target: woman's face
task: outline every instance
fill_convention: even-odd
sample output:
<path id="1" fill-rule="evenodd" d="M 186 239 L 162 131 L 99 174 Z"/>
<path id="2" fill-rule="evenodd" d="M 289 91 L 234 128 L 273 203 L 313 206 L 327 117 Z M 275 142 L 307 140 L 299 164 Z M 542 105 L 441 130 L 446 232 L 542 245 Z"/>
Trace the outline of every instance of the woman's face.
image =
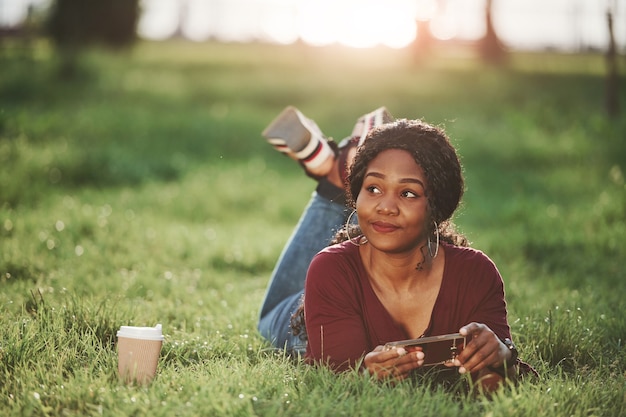
<path id="1" fill-rule="evenodd" d="M 428 200 L 426 196 L 426 179 L 422 169 L 407 151 L 395 149 L 381 151 L 368 165 L 361 190 L 356 201 L 356 208 L 360 227 L 372 246 L 379 250 L 392 253 L 399 253 L 412 250 L 422 245 L 426 238 L 426 228 L 428 204 Z"/>

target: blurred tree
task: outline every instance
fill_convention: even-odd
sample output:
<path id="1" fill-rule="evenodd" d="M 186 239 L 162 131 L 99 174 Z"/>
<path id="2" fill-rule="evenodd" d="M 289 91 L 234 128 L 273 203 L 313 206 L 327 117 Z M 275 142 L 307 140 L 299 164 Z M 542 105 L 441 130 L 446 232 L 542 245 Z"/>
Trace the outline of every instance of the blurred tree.
<path id="1" fill-rule="evenodd" d="M 174 38 L 185 38 L 184 30 L 183 28 L 185 24 L 191 13 L 191 7 L 188 0 L 178 0 L 178 8 L 179 12 L 178 17 L 177 27 L 174 33 L 171 37 Z"/>
<path id="2" fill-rule="evenodd" d="M 77 63 L 80 52 L 90 45 L 103 45 L 116 48 L 121 48 L 131 45 L 137 39 L 136 28 L 140 12 L 139 7 L 139 0 L 53 0 L 47 22 L 47 32 L 57 48 L 61 58 L 60 75 L 65 78 L 74 78 L 77 74 Z"/>
<path id="3" fill-rule="evenodd" d="M 139 0 L 54 0 L 52 6 L 48 22 L 48 32 L 58 46 L 81 47 L 96 43 L 116 47 L 128 46 L 136 40 L 136 28 L 139 16 Z"/>
<path id="4" fill-rule="evenodd" d="M 618 89 L 618 74 L 617 49 L 614 35 L 613 20 L 613 13 L 616 8 L 616 2 L 610 0 L 607 9 L 607 20 L 609 39 L 609 44 L 606 56 L 607 62 L 606 96 L 606 108 L 609 116 L 614 118 L 618 116 L 619 112 Z"/>
<path id="5" fill-rule="evenodd" d="M 430 21 L 424 20 L 417 20 L 417 35 L 414 41 L 412 42 L 413 56 L 415 60 L 418 64 L 427 58 L 431 53 L 433 46 L 434 40 L 430 28 Z"/>
<path id="6" fill-rule="evenodd" d="M 479 49 L 483 60 L 491 64 L 499 64 L 503 63 L 507 55 L 505 49 L 498 36 L 493 25 L 492 13 L 493 9 L 493 0 L 486 0 L 485 7 L 485 16 L 486 32 L 484 37 L 480 40 Z"/>
<path id="7" fill-rule="evenodd" d="M 428 8 L 432 6 L 432 4 L 428 2 L 418 1 L 418 8 L 426 6 L 426 11 L 424 12 L 420 11 L 416 20 L 416 36 L 411 45 L 412 53 L 414 59 L 417 64 L 420 64 L 428 58 L 432 51 L 435 41 L 431 29 L 431 23 L 433 16 L 428 12 Z M 436 5 L 437 13 L 444 12 L 447 0 L 436 0 L 434 4 Z"/>

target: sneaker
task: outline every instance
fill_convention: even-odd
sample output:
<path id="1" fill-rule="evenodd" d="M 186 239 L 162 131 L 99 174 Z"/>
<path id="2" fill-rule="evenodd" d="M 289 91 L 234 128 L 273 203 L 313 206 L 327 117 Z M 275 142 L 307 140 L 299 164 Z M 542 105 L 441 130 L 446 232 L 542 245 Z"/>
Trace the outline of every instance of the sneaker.
<path id="1" fill-rule="evenodd" d="M 394 118 L 384 106 L 375 110 L 360 117 L 355 125 L 352 133 L 352 137 L 358 137 L 357 147 L 361 145 L 365 140 L 369 131 L 376 127 L 386 123 L 393 122 Z"/>
<path id="2" fill-rule="evenodd" d="M 308 174 L 314 177 L 323 177 L 329 173 L 333 166 L 335 155 L 334 151 L 319 128 L 313 120 L 307 118 L 293 106 L 288 106 L 268 125 L 262 133 L 268 142 L 281 152 L 300 162 L 304 167 Z"/>

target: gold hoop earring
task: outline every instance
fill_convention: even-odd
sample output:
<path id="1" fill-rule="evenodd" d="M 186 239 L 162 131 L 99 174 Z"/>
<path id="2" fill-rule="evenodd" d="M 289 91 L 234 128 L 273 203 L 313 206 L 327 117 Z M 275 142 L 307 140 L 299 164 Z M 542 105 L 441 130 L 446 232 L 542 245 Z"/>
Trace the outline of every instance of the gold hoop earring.
<path id="1" fill-rule="evenodd" d="M 439 245 L 439 235 L 438 226 L 435 220 L 434 222 L 436 237 L 436 244 L 435 249 L 433 254 L 431 246 L 432 245 L 430 237 L 430 235 L 427 240 L 427 244 L 428 252 L 431 258 L 434 259 L 438 255 Z"/>
<path id="2" fill-rule="evenodd" d="M 362 235 L 354 237 L 354 238 L 350 236 L 350 228 L 352 217 L 356 212 L 356 210 L 353 210 L 348 217 L 345 226 L 346 232 L 349 242 L 356 246 L 360 246 L 366 243 L 367 243 L 367 238 L 366 238 Z"/>

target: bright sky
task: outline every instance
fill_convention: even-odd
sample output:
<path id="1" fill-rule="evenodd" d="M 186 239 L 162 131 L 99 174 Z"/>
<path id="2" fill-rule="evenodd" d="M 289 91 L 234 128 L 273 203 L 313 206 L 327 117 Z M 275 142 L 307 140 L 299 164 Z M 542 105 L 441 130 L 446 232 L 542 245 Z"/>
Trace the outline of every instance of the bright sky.
<path id="1" fill-rule="evenodd" d="M 150 39 L 164 39 L 173 34 L 181 21 L 184 35 L 192 40 L 201 41 L 211 38 L 227 41 L 243 41 L 258 40 L 288 44 L 300 39 L 312 45 L 340 44 L 360 48 L 381 45 L 397 48 L 405 46 L 416 37 L 416 20 L 431 20 L 431 32 L 440 39 L 458 38 L 475 40 L 484 34 L 483 11 L 485 0 L 333 0 L 141 0 L 143 12 L 139 25 L 140 36 Z M 608 42 L 606 23 L 607 5 L 612 2 L 616 5 L 614 29 L 619 47 L 626 48 L 626 0 L 494 0 L 494 24 L 501 39 L 509 46 L 520 48 L 536 48 L 555 47 L 574 50 L 581 45 L 605 48 Z M 12 25 L 24 18 L 28 4 L 39 6 L 47 4 L 51 0 L 0 0 L 0 24 Z"/>

